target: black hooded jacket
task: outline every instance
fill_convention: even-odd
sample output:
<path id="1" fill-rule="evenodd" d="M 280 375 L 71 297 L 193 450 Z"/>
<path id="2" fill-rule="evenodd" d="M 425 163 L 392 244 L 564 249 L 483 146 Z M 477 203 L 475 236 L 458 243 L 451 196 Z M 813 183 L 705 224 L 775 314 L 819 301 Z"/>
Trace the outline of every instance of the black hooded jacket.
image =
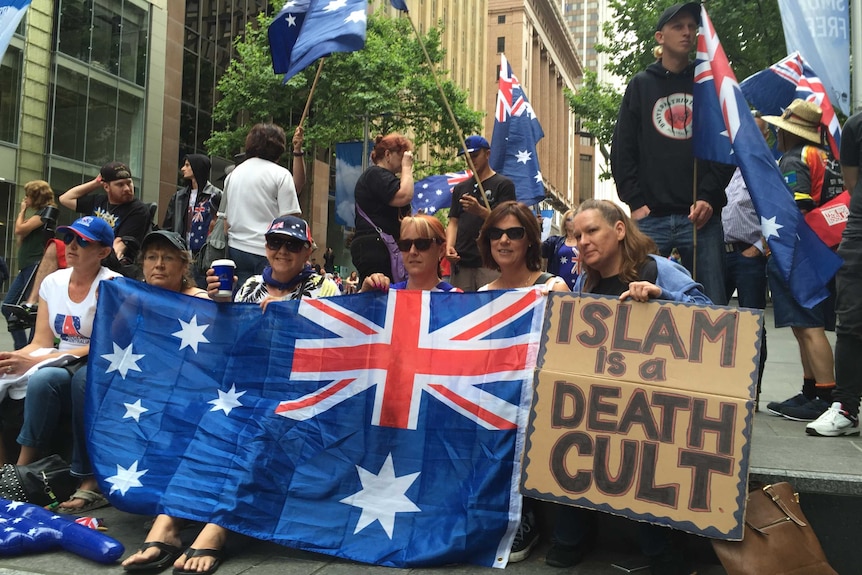
<path id="1" fill-rule="evenodd" d="M 194 175 L 194 179 L 200 188 L 195 199 L 195 207 L 199 220 L 195 222 L 198 226 L 190 226 L 188 221 L 190 192 L 192 188 L 191 180 L 183 187 L 179 188 L 172 198 L 167 208 L 162 228 L 174 231 L 186 237 L 191 230 L 190 245 L 191 252 L 195 253 L 202 248 L 207 234 L 203 233 L 203 238 L 195 232 L 195 228 L 201 227 L 205 230 L 209 231 L 209 224 L 215 217 L 220 204 L 222 191 L 208 181 L 212 164 L 207 156 L 200 154 L 190 154 L 185 157 L 189 162 Z"/>
<path id="2" fill-rule="evenodd" d="M 707 201 L 717 215 L 726 203 L 725 189 L 733 174 L 734 167 L 704 160 L 694 160 L 692 140 L 692 99 L 694 68 L 693 62 L 679 74 L 671 73 L 657 61 L 635 76 L 628 85 L 621 105 L 613 137 L 611 155 L 611 168 L 619 196 L 633 211 L 645 205 L 649 206 L 651 215 L 688 214 L 693 201 L 692 184 L 695 172 L 694 165 L 697 161 L 697 199 Z"/>

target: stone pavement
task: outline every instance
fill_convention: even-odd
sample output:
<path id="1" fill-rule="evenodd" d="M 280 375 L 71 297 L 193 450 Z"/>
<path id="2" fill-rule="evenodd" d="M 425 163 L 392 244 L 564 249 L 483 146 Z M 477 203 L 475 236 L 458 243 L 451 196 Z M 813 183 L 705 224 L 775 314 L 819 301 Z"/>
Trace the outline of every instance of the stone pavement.
<path id="1" fill-rule="evenodd" d="M 785 399 L 797 393 L 801 387 L 802 374 L 797 345 L 789 328 L 774 330 L 771 313 L 767 309 L 769 352 L 761 399 L 762 411 L 755 416 L 751 462 L 751 478 L 771 481 L 789 478 L 802 494 L 803 507 L 835 568 L 842 573 L 862 572 L 857 557 L 851 550 L 858 548 L 862 494 L 862 440 L 858 438 L 815 438 L 804 434 L 804 423 L 793 422 L 769 415 L 764 408 L 768 401 Z M 228 558 L 218 571 L 224 575 L 380 575 L 398 573 L 422 575 L 493 573 L 489 568 L 462 565 L 406 570 L 369 566 L 290 549 L 236 535 L 228 544 Z M 563 574 L 619 575 L 625 573 L 610 564 L 621 561 L 638 561 L 637 545 L 631 522 L 601 513 L 599 548 L 578 567 L 564 570 L 547 567 L 543 562 L 548 545 L 548 512 L 543 520 L 543 542 L 526 561 L 508 566 L 505 572 L 513 575 L 540 574 L 546 575 Z M 65 552 L 58 551 L 37 555 L 0 559 L 0 575 L 48 574 L 55 575 L 123 573 L 119 565 L 101 566 Z M 104 519 L 109 529 L 107 533 L 122 542 L 129 555 L 143 540 L 152 518 L 132 515 L 107 507 L 93 514 Z M 725 573 L 712 555 L 707 540 L 691 536 L 690 541 L 696 551 L 699 575 L 719 575 Z M 12 341 L 4 330 L 0 335 L 0 349 L 9 349 Z M 184 532 L 184 543 L 190 543 L 197 533 L 193 526 Z"/>

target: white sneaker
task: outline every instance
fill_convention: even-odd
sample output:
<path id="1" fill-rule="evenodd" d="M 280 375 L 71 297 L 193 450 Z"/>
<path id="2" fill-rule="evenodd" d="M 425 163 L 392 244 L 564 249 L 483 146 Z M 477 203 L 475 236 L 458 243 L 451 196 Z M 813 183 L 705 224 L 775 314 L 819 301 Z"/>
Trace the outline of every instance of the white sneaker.
<path id="1" fill-rule="evenodd" d="M 806 433 L 809 435 L 831 437 L 847 435 L 848 436 L 858 436 L 860 433 L 858 422 L 858 418 L 851 415 L 843 409 L 842 404 L 838 402 L 834 402 L 820 417 L 806 426 Z"/>

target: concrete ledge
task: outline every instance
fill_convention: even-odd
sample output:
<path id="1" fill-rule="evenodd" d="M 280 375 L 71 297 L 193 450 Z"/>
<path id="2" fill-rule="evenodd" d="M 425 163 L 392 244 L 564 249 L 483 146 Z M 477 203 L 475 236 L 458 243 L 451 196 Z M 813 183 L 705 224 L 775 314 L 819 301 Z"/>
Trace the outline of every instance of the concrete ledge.
<path id="1" fill-rule="evenodd" d="M 839 474 L 785 469 L 774 469 L 755 467 L 750 467 L 749 481 L 757 481 L 769 484 L 785 481 L 791 484 L 796 491 L 804 493 L 814 493 L 830 495 L 853 496 L 862 496 L 862 476 L 846 474 Z"/>

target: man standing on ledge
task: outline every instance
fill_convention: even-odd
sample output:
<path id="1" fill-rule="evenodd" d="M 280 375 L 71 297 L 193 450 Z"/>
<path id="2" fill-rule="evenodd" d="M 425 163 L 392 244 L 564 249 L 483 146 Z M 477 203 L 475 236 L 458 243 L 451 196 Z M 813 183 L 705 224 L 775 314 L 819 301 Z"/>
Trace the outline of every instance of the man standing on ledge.
<path id="1" fill-rule="evenodd" d="M 466 292 L 473 291 L 497 278 L 500 273 L 483 267 L 481 257 L 476 240 L 480 230 L 490 212 L 481 196 L 478 184 L 474 178 L 460 183 L 454 187 L 448 225 L 446 233 L 447 245 L 446 257 L 452 264 L 450 283 Z M 516 200 L 514 183 L 509 179 L 489 167 L 490 146 L 487 140 L 478 134 L 465 138 L 466 151 L 470 156 L 491 208 L 505 201 Z M 457 155 L 462 155 L 466 152 L 462 150 Z"/>
<path id="2" fill-rule="evenodd" d="M 660 49 L 660 59 L 635 76 L 627 86 L 612 141 L 611 166 L 620 199 L 629 205 L 632 217 L 643 231 L 656 242 L 662 255 L 669 256 L 674 246 L 679 250 L 683 264 L 704 287 L 706 295 L 716 304 L 725 305 L 727 301 L 724 283 L 724 242 L 720 210 L 726 204 L 725 189 L 734 171 L 733 167 L 694 158 L 692 144 L 692 98 L 695 64 L 688 59 L 696 44 L 700 13 L 700 3 L 673 4 L 662 13 L 657 23 L 655 37 Z M 693 191 L 696 176 L 696 198 Z"/>

